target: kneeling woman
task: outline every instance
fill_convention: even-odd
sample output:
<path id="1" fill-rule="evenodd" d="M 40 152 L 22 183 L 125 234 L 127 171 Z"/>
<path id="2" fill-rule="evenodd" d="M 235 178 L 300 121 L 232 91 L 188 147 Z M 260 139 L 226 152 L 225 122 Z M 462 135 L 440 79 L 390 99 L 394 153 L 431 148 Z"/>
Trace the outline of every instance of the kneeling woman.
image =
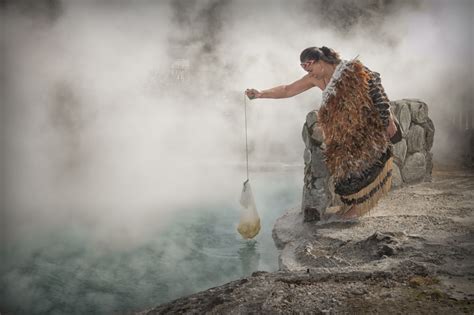
<path id="1" fill-rule="evenodd" d="M 300 56 L 301 65 L 307 73 L 304 77 L 288 85 L 282 85 L 266 90 L 247 89 L 245 93 L 250 99 L 259 98 L 286 98 L 294 96 L 316 86 L 323 90 L 322 101 L 318 115 L 318 123 L 324 134 L 326 164 L 335 181 L 335 191 L 341 198 L 344 205 L 337 214 L 345 219 L 362 215 L 375 206 L 380 198 L 390 190 L 392 166 L 392 144 L 401 140 L 400 130 L 391 112 L 388 98 L 381 84 L 379 73 L 371 71 L 357 59 L 341 60 L 335 51 L 324 46 L 320 48 L 311 47 L 304 50 Z"/>

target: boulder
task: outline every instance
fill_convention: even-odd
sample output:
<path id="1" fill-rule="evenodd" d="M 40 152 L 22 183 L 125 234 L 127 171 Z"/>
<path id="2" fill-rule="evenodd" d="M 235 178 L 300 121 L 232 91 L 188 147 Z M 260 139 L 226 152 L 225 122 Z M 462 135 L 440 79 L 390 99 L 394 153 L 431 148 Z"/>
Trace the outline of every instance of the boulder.
<path id="1" fill-rule="evenodd" d="M 392 176 L 392 188 L 397 188 L 401 186 L 402 186 L 403 182 L 400 170 L 397 164 L 393 163 Z"/>
<path id="2" fill-rule="evenodd" d="M 434 139 L 435 128 L 433 123 L 431 119 L 428 117 L 426 121 L 421 125 L 424 129 L 425 131 L 425 151 L 430 151 L 433 145 Z"/>
<path id="3" fill-rule="evenodd" d="M 393 146 L 394 159 L 397 164 L 399 165 L 403 165 L 404 160 L 405 161 L 407 150 L 407 144 L 405 139 L 402 139 L 402 140 L 395 144 Z"/>
<path id="4" fill-rule="evenodd" d="M 432 179 L 433 160 L 433 153 L 431 152 L 427 152 L 426 155 L 426 168 L 424 181 L 431 181 Z"/>
<path id="5" fill-rule="evenodd" d="M 319 124 L 314 124 L 312 128 L 311 137 L 315 142 L 316 143 L 314 144 L 319 146 L 323 143 L 324 137 L 322 129 L 317 125 Z"/>
<path id="6" fill-rule="evenodd" d="M 318 178 L 313 181 L 313 187 L 309 188 L 305 187 L 303 188 L 303 192 L 302 209 L 304 216 L 304 221 L 310 221 L 319 220 L 321 216 L 325 211 L 331 202 L 331 197 L 330 192 L 328 188 L 328 178 Z"/>
<path id="7" fill-rule="evenodd" d="M 391 101 L 390 104 L 390 108 L 393 114 L 398 118 L 400 102 L 398 101 Z"/>
<path id="8" fill-rule="evenodd" d="M 316 178 L 320 178 L 329 176 L 329 172 L 325 163 L 323 151 L 319 148 L 317 147 L 313 147 L 311 154 L 311 168 L 312 176 Z"/>
<path id="9" fill-rule="evenodd" d="M 399 121 L 401 129 L 402 135 L 405 138 L 407 134 L 411 124 L 411 116 L 410 109 L 407 103 L 401 102 L 398 106 L 398 113 L 396 113 L 398 121 Z"/>
<path id="10" fill-rule="evenodd" d="M 426 161 L 425 154 L 421 152 L 417 152 L 407 157 L 403 167 L 401 170 L 402 177 L 405 183 L 414 183 L 423 180 L 426 172 Z"/>
<path id="11" fill-rule="evenodd" d="M 302 133 L 302 137 L 305 144 L 306 148 L 310 149 L 312 145 L 310 137 L 310 134 L 307 126 L 306 123 L 303 126 Z"/>
<path id="12" fill-rule="evenodd" d="M 308 187 L 310 187 L 313 180 L 313 178 L 311 172 L 311 166 L 310 164 L 306 164 L 304 170 L 304 185 Z"/>
<path id="13" fill-rule="evenodd" d="M 321 211 L 318 209 L 317 208 L 308 206 L 308 207 L 303 208 L 303 221 L 305 222 L 320 221 L 322 217 L 323 213 L 323 211 Z"/>
<path id="14" fill-rule="evenodd" d="M 407 135 L 407 147 L 408 153 L 412 153 L 422 151 L 425 149 L 425 132 L 424 128 L 418 125 L 414 124 L 410 127 L 410 128 Z"/>
<path id="15" fill-rule="evenodd" d="M 408 99 L 407 101 L 409 105 L 412 119 L 412 121 L 418 124 L 421 124 L 427 121 L 428 115 L 428 109 L 427 104 L 417 99 Z"/>
<path id="16" fill-rule="evenodd" d="M 304 162 L 305 164 L 309 164 L 311 161 L 311 153 L 310 149 L 306 148 L 305 147 L 303 158 L 304 158 Z"/>
<path id="17" fill-rule="evenodd" d="M 306 125 L 310 128 L 317 122 L 317 118 L 318 112 L 317 110 L 312 110 L 314 111 L 309 112 L 306 117 Z"/>

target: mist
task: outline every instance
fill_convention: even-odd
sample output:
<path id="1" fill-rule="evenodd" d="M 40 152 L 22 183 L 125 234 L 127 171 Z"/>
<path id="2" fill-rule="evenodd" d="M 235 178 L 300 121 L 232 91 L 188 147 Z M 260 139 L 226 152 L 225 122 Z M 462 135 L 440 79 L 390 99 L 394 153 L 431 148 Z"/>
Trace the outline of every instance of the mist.
<path id="1" fill-rule="evenodd" d="M 132 231 L 146 231 L 147 221 L 153 217 L 153 230 L 166 214 L 181 206 L 197 205 L 208 200 L 216 201 L 235 197 L 245 173 L 238 166 L 244 163 L 243 92 L 247 87 L 262 89 L 291 82 L 305 75 L 298 65 L 299 52 L 306 47 L 326 45 L 338 51 L 345 60 L 359 55 L 368 67 L 381 73 L 384 86 L 390 99 L 419 98 L 427 102 L 437 130 L 434 148 L 435 158 L 450 153 L 443 146 L 453 141 L 443 130 L 443 119 L 472 104 L 472 2 L 404 2 L 378 7 L 376 2 L 343 1 L 339 4 L 328 2 L 299 1 L 289 4 L 285 2 L 209 1 L 140 2 L 133 5 L 126 2 L 88 1 L 84 2 L 62 1 L 46 7 L 7 5 L 5 10 L 4 141 L 2 155 L 5 162 L 4 199 L 8 235 L 25 224 L 58 224 L 66 220 L 82 220 L 114 228 L 123 224 Z M 249 114 L 250 160 L 255 164 L 301 164 L 303 146 L 300 133 L 307 112 L 319 107 L 321 92 L 316 88 L 291 99 L 248 101 Z"/>
<path id="2" fill-rule="evenodd" d="M 468 0 L 446 1 L 282 1 L 209 0 L 195 1 L 72 1 L 7 1 L 2 11 L 5 27 L 3 32 L 2 109 L 2 228 L 5 245 L 20 235 L 34 235 L 34 231 L 79 223 L 89 226 L 92 237 L 121 248 L 137 246 L 167 224 L 177 212 L 238 199 L 245 173 L 244 89 L 249 88 L 264 89 L 293 82 L 305 74 L 299 65 L 299 54 L 305 47 L 322 45 L 335 49 L 344 60 L 357 56 L 372 70 L 379 72 L 389 99 L 418 98 L 426 102 L 435 125 L 434 160 L 446 161 L 453 154 L 447 119 L 460 111 L 473 108 L 473 2 Z M 308 112 L 319 107 L 322 91 L 314 88 L 293 98 L 276 100 L 262 99 L 247 101 L 251 170 L 256 173 L 263 166 L 301 165 L 301 187 L 304 143 L 301 139 L 301 129 Z"/>

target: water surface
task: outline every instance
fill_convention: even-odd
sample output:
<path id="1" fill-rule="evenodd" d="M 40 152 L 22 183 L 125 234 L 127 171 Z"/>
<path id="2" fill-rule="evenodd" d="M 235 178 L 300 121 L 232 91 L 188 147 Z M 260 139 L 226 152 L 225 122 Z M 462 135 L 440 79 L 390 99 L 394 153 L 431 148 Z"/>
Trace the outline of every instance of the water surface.
<path id="1" fill-rule="evenodd" d="M 175 209 L 165 222 L 156 222 L 157 230 L 125 246 L 112 246 L 98 238 L 95 227 L 83 222 L 68 221 L 46 228 L 32 229 L 27 233 L 13 238 L 2 248 L 1 293 L 1 311 L 6 312 L 31 314 L 36 313 L 61 314 L 70 313 L 105 313 L 141 310 L 246 276 L 257 270 L 274 271 L 278 269 L 278 253 L 271 236 L 271 231 L 276 218 L 289 208 L 299 204 L 301 196 L 302 169 L 287 171 L 259 172 L 251 175 L 251 182 L 262 224 L 262 229 L 257 237 L 250 241 L 243 240 L 236 231 L 240 213 L 239 199 L 240 191 L 235 191 L 235 198 L 224 202 L 207 201 L 192 208 Z"/>

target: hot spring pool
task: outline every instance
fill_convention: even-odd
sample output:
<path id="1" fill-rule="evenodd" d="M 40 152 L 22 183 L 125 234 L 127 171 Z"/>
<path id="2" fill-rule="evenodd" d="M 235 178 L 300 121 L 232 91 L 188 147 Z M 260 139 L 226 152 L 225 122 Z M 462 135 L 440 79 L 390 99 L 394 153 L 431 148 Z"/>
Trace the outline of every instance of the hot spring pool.
<path id="1" fill-rule="evenodd" d="M 96 240 L 89 225 L 69 222 L 44 230 L 39 230 L 25 237 L 16 237 L 2 247 L 1 294 L 1 313 L 45 313 L 49 314 L 96 313 L 107 313 L 143 310 L 159 304 L 246 276 L 256 270 L 273 271 L 278 270 L 278 253 L 271 236 L 273 224 L 284 211 L 301 203 L 302 169 L 286 171 L 259 172 L 252 176 L 251 183 L 263 227 L 255 240 L 243 241 L 236 229 L 239 220 L 240 210 L 238 202 L 240 191 L 236 191 L 234 200 L 224 203 L 209 202 L 193 209 L 180 209 L 155 231 L 139 241 L 124 247 L 106 247 Z"/>

